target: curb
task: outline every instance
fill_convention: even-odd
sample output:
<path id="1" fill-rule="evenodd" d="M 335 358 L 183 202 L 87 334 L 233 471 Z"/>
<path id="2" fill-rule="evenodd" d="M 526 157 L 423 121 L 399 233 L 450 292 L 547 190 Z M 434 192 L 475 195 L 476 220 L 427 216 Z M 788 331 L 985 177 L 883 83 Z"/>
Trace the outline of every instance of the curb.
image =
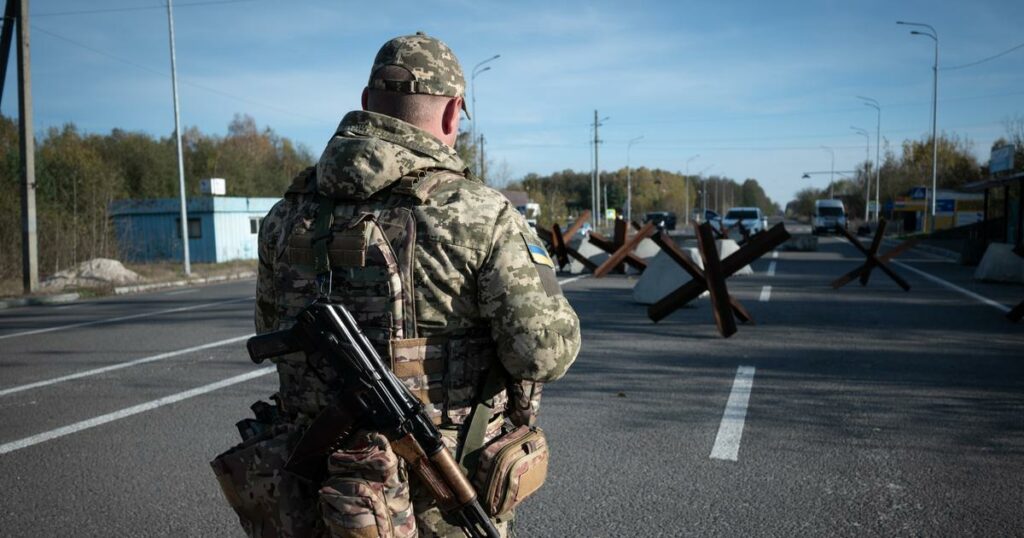
<path id="1" fill-rule="evenodd" d="M 173 281 L 128 286 L 114 287 L 114 295 L 121 295 L 166 288 L 179 287 L 184 287 L 192 285 L 213 283 L 234 280 L 239 280 L 256 277 L 255 271 L 248 271 L 234 274 L 200 278 L 184 279 Z"/>
<path id="2" fill-rule="evenodd" d="M 77 301 L 81 296 L 77 293 L 64 293 L 60 294 L 35 296 L 24 298 L 7 299 L 0 301 L 0 309 L 32 305 L 50 305 L 71 303 Z"/>
<path id="3" fill-rule="evenodd" d="M 182 287 L 234 280 L 241 280 L 255 277 L 257 272 L 251 271 L 227 275 L 222 275 L 210 277 L 187 279 L 165 282 L 117 287 L 113 288 L 114 295 L 121 295 L 165 288 Z M 78 301 L 81 297 L 79 293 L 62 293 L 58 294 L 15 298 L 0 300 L 0 310 L 14 307 L 65 304 Z"/>

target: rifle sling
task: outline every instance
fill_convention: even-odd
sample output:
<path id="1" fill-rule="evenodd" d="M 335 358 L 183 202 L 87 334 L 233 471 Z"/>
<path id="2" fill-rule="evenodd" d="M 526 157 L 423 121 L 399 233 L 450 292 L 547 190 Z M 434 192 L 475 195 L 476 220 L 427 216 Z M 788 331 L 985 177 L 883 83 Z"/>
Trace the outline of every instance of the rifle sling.
<path id="1" fill-rule="evenodd" d="M 489 369 L 483 386 L 476 399 L 465 438 L 460 450 L 459 464 L 471 476 L 475 471 L 480 452 L 484 445 L 488 425 L 493 415 L 493 408 L 489 404 L 493 402 L 493 398 L 502 387 L 504 377 L 501 365 L 495 364 Z"/>

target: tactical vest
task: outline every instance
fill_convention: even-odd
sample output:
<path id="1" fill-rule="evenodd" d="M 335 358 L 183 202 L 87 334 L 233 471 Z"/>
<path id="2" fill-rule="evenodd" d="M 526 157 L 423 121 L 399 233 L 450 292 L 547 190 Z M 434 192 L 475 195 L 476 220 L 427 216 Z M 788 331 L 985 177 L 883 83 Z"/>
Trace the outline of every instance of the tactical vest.
<path id="1" fill-rule="evenodd" d="M 497 362 L 496 347 L 487 329 L 425 337 L 417 332 L 414 272 L 417 235 L 429 236 L 432 230 L 421 230 L 414 213 L 416 205 L 431 203 L 430 193 L 444 183 L 463 178 L 448 170 L 420 170 L 406 176 L 366 200 L 331 200 L 317 194 L 311 170 L 306 171 L 307 188 L 292 193 L 298 209 L 279 237 L 274 272 L 280 329 L 291 327 L 298 313 L 317 296 L 341 303 L 352 312 L 364 333 L 406 386 L 419 397 L 436 425 L 461 425 L 470 413 L 487 370 Z M 332 388 L 337 386 L 336 376 L 326 363 L 315 364 L 300 353 L 282 357 L 276 362 L 280 380 L 279 401 L 285 414 L 296 420 L 312 419 L 335 398 Z M 505 389 L 494 395 L 491 407 L 495 415 L 505 410 L 507 398 Z"/>

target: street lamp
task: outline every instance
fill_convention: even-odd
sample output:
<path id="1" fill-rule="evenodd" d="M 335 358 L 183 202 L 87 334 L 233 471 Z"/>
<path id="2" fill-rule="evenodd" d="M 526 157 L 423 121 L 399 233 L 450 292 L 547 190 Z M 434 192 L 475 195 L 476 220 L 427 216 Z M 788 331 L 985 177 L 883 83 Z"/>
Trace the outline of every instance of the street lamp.
<path id="1" fill-rule="evenodd" d="M 937 194 L 937 81 L 939 50 L 939 42 L 935 28 L 927 24 L 899 21 L 896 24 L 926 28 L 930 31 L 911 31 L 911 35 L 922 35 L 934 40 L 933 90 L 932 125 L 933 152 L 932 183 L 931 208 L 931 232 L 935 231 L 936 200 Z"/>
<path id="2" fill-rule="evenodd" d="M 875 218 L 875 222 L 878 222 L 880 214 L 880 163 L 879 159 L 880 145 L 880 122 L 881 110 L 880 105 L 877 100 L 871 98 L 860 96 L 856 98 L 863 100 L 865 105 L 875 109 L 877 113 L 876 132 L 876 150 L 875 169 L 876 173 L 875 192 L 875 201 L 876 207 Z"/>
<path id="3" fill-rule="evenodd" d="M 689 174 L 688 171 L 690 162 L 700 157 L 700 154 L 696 154 L 687 159 L 685 168 L 684 183 L 684 225 L 689 223 L 690 206 L 689 197 L 688 178 Z"/>
<path id="4" fill-rule="evenodd" d="M 641 140 L 645 137 L 641 135 L 630 140 L 627 145 L 627 193 L 626 216 L 627 223 L 632 220 L 631 209 L 632 198 L 630 158 L 630 151 L 633 144 Z"/>
<path id="5" fill-rule="evenodd" d="M 829 195 L 830 199 L 834 199 L 834 179 L 835 157 L 835 153 L 833 148 L 826 146 L 822 145 L 821 148 L 826 150 L 830 152 L 831 156 L 831 171 L 829 189 Z"/>
<path id="6" fill-rule="evenodd" d="M 870 177 L 866 170 L 864 171 L 865 181 L 865 222 L 869 222 L 870 185 Z M 869 149 L 870 147 L 870 137 L 867 131 L 858 127 L 852 126 L 849 128 L 866 137 L 866 149 L 865 168 L 870 163 Z"/>
<path id="7" fill-rule="evenodd" d="M 703 205 L 702 220 L 706 214 L 707 208 L 707 192 L 708 190 L 706 182 L 703 178 L 703 174 L 715 166 L 713 164 L 706 167 L 698 173 L 698 176 L 701 177 L 702 187 L 702 207 Z"/>
<path id="8" fill-rule="evenodd" d="M 471 122 L 472 127 L 471 131 L 472 141 L 473 145 L 477 143 L 477 112 L 475 108 L 476 97 L 475 86 L 475 78 L 480 74 L 491 69 L 489 66 L 481 68 L 485 64 L 500 58 L 500 53 L 493 56 L 476 64 L 472 70 L 471 74 L 472 114 Z M 478 155 L 479 163 L 478 172 L 483 176 L 483 155 L 482 148 L 478 148 Z"/>

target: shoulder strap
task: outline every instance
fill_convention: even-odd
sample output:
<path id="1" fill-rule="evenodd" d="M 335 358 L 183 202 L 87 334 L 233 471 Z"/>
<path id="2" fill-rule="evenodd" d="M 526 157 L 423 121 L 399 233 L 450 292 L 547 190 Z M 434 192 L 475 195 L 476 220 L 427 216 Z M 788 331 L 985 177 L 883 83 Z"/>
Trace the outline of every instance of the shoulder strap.
<path id="1" fill-rule="evenodd" d="M 332 236 L 331 229 L 335 204 L 334 200 L 328 197 L 317 195 L 316 199 L 317 203 L 316 218 L 314 225 L 314 236 L 312 240 L 312 246 L 314 258 L 314 269 L 317 275 L 318 292 L 322 298 L 329 297 L 330 291 L 329 287 L 330 283 L 331 264 L 329 259 L 328 246 Z"/>
<path id="2" fill-rule="evenodd" d="M 488 371 L 486 379 L 482 388 L 477 396 L 469 423 L 459 455 L 458 461 L 462 467 L 471 473 L 475 471 L 481 450 L 484 445 L 487 427 L 493 414 L 493 409 L 490 403 L 494 401 L 492 397 L 500 391 L 505 377 L 500 364 L 495 364 Z"/>
<path id="3" fill-rule="evenodd" d="M 431 193 L 443 184 L 453 180 L 465 178 L 461 174 L 447 169 L 420 169 L 402 177 L 397 183 L 393 190 L 394 193 L 413 197 L 420 203 L 425 203 L 429 198 Z"/>

